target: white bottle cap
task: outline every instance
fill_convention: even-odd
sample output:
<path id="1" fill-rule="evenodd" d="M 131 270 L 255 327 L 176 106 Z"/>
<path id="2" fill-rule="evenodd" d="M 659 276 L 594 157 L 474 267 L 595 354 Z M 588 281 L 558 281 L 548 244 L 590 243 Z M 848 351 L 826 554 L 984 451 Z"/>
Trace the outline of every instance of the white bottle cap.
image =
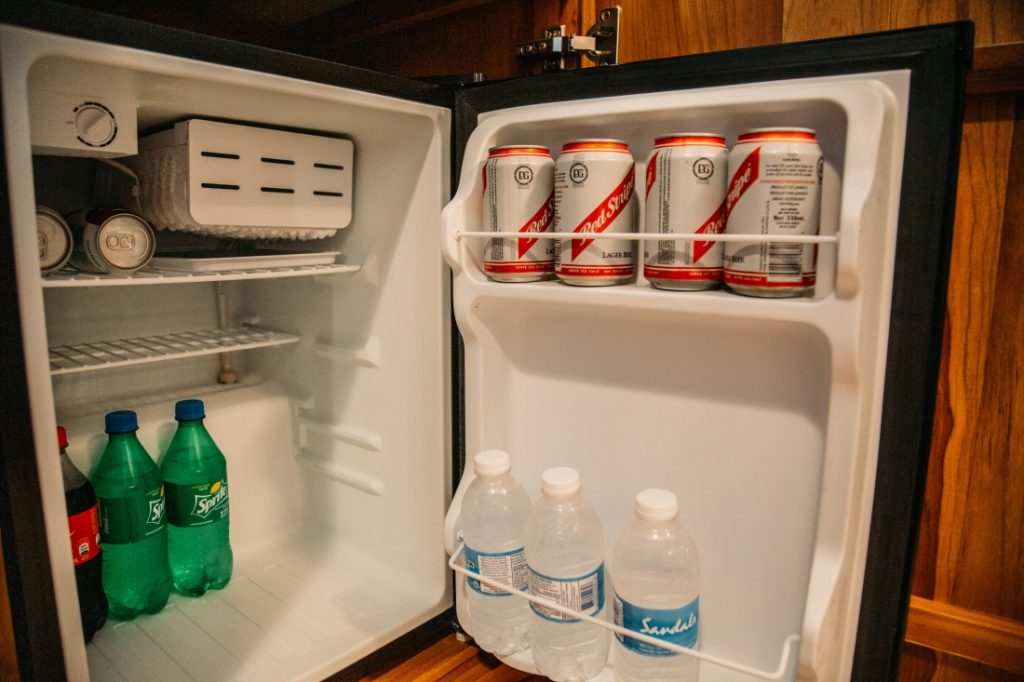
<path id="1" fill-rule="evenodd" d="M 548 496 L 558 497 L 574 495 L 581 490 L 581 481 L 579 473 L 574 469 L 566 467 L 555 467 L 542 472 L 542 493 Z"/>
<path id="2" fill-rule="evenodd" d="M 678 511 L 677 496 L 670 491 L 662 489 L 646 489 L 637 493 L 635 501 L 635 514 L 638 519 L 656 521 L 666 521 L 676 518 Z"/>
<path id="3" fill-rule="evenodd" d="M 507 452 L 500 450 L 486 450 L 475 455 L 474 460 L 474 473 L 478 476 L 498 476 L 510 471 L 510 458 Z"/>

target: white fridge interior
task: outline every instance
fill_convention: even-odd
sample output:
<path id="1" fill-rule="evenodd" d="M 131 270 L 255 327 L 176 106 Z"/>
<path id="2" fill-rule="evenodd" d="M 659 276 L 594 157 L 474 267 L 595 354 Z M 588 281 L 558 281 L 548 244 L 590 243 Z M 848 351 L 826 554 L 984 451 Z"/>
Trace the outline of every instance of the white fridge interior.
<path id="1" fill-rule="evenodd" d="M 27 365 L 43 505 L 67 667 L 70 679 L 218 679 L 251 680 L 322 679 L 447 609 L 453 600 L 440 529 L 450 492 L 450 309 L 447 270 L 438 251 L 439 215 L 449 189 L 449 110 L 360 92 L 4 27 L 0 29 L 7 149 Z M 147 269 L 132 278 L 63 274 L 40 278 L 34 224 L 37 203 L 64 213 L 86 206 L 109 206 L 107 195 L 131 177 L 88 156 L 32 155 L 30 133 L 50 99 L 39 92 L 98 102 L 127 102 L 142 135 L 190 118 L 222 120 L 340 137 L 354 142 L 353 219 L 331 238 L 290 245 L 306 252 L 340 251 L 338 265 L 190 274 Z M 193 395 L 206 401 L 207 427 L 227 458 L 231 495 L 231 539 L 236 561 L 231 585 L 194 600 L 174 595 L 164 611 L 128 622 L 109 622 L 83 647 L 54 432 L 57 422 L 68 428 L 70 457 L 90 474 L 104 446 L 103 415 L 110 409 L 134 409 L 139 413 L 141 442 L 156 460 L 172 436 L 174 401 Z M 226 327 L 252 333 L 229 343 L 230 357 L 241 381 L 231 386 L 218 385 L 219 355 L 201 344 L 204 333 Z M 160 232 L 157 243 L 220 245 L 209 238 Z M 172 348 L 161 358 L 145 354 L 159 343 Z"/>
<path id="2" fill-rule="evenodd" d="M 605 529 L 608 549 L 631 516 L 633 494 L 645 487 L 666 487 L 679 495 L 681 518 L 697 540 L 702 560 L 701 651 L 787 679 L 834 680 L 850 675 L 873 492 L 909 81 L 906 71 L 778 82 L 530 106 L 483 114 L 465 149 L 458 191 L 447 208 L 450 114 L 447 109 L 302 81 L 5 27 L 0 28 L 5 128 L 25 350 L 46 526 L 68 671 L 73 679 L 321 679 L 448 608 L 453 598 L 446 558 L 457 546 L 460 495 L 473 476 L 470 468 L 451 495 L 449 314 L 452 308 L 465 344 L 466 454 L 497 447 L 510 452 L 515 473 L 535 500 L 541 471 L 555 465 L 575 466 Z M 726 292 L 654 291 L 642 278 L 626 286 L 587 289 L 557 283 L 497 284 L 482 275 L 483 239 L 459 235 L 481 228 L 480 170 L 490 146 L 531 143 L 558 149 L 571 138 L 612 137 L 628 141 L 640 171 L 656 135 L 699 130 L 725 134 L 730 145 L 744 129 L 779 125 L 815 128 L 825 159 L 821 232 L 839 239 L 819 246 L 817 287 L 812 297 L 786 300 L 753 299 Z M 97 203 L 119 175 L 94 157 L 33 155 L 29 132 L 45 114 L 31 104 L 36 91 L 128 102 L 141 135 L 195 117 L 349 138 L 355 147 L 351 224 L 331 237 L 298 248 L 341 251 L 339 266 L 190 275 L 147 272 L 131 278 L 39 276 L 34 232 L 36 203 L 64 212 Z M 162 613 L 104 626 L 87 648 L 81 641 L 54 432 L 58 422 L 68 427 L 71 458 L 88 474 L 104 447 L 103 412 L 120 407 L 139 411 L 141 441 L 156 459 L 173 432 L 173 402 L 188 396 L 206 400 L 208 428 L 228 459 L 236 572 L 229 587 L 195 600 L 174 595 Z M 266 329 L 261 347 L 229 346 L 240 384 L 219 386 L 217 354 L 107 362 L 105 342 L 221 328 Z M 101 361 L 78 368 L 47 348 L 99 347 Z M 751 675 L 704 663 L 702 681 L 753 679 Z M 454 599 L 463 624 L 465 580 L 459 578 Z M 784 643 L 799 635 L 799 653 L 783 658 Z M 530 671 L 529 655 L 508 662 Z"/>

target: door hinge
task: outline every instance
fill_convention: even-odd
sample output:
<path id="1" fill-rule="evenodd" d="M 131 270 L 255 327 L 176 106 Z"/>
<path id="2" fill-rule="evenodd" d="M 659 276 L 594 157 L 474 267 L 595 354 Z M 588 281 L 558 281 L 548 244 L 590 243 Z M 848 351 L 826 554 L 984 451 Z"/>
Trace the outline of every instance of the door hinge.
<path id="1" fill-rule="evenodd" d="M 601 10 L 598 22 L 588 30 L 586 35 L 565 35 L 565 25 L 548 27 L 544 32 L 544 37 L 538 40 L 517 44 L 514 49 L 515 57 L 523 59 L 543 59 L 543 71 L 548 72 L 565 70 L 566 56 L 582 54 L 598 65 L 616 64 L 618 56 L 618 38 L 621 7 L 614 6 Z"/>

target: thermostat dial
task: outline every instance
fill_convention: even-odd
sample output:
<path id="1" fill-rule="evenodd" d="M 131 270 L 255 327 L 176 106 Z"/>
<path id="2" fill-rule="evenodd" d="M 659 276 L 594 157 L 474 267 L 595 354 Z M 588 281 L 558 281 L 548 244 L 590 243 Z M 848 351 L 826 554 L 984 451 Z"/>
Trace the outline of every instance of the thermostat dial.
<path id="1" fill-rule="evenodd" d="M 104 147 L 111 143 L 117 135 L 117 123 L 113 113 L 103 104 L 96 102 L 84 102 L 74 109 L 75 117 L 74 121 L 79 141 L 91 147 Z"/>

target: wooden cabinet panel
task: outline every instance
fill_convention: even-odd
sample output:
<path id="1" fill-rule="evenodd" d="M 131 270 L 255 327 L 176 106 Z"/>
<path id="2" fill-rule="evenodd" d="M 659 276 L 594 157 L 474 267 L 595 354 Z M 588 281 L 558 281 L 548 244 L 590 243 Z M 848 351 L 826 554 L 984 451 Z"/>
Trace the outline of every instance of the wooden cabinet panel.
<path id="1" fill-rule="evenodd" d="M 784 0 L 784 41 L 790 42 L 897 29 L 957 20 L 957 0 L 877 0 L 826 2 L 815 0 Z"/>

